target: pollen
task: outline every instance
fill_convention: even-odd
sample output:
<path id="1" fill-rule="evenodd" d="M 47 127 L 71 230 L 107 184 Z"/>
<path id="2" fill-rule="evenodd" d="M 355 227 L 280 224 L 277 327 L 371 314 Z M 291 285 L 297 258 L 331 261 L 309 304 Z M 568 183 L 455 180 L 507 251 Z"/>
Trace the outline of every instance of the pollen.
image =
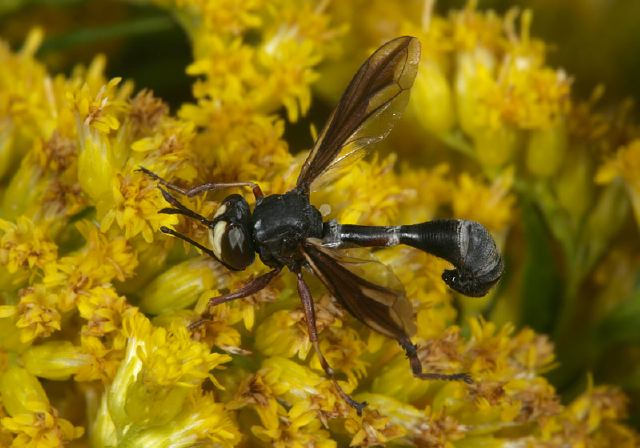
<path id="1" fill-rule="evenodd" d="M 20 339 L 24 342 L 29 342 L 38 337 L 46 337 L 61 329 L 61 314 L 57 307 L 58 297 L 45 289 L 41 284 L 36 286 L 25 288 L 20 291 L 20 300 L 16 308 L 16 313 L 19 317 L 16 323 L 16 327 L 20 329 Z"/>
<path id="2" fill-rule="evenodd" d="M 20 276 L 27 276 L 36 268 L 42 269 L 49 263 L 55 260 L 57 256 L 57 246 L 46 236 L 45 232 L 26 217 L 21 217 L 15 222 L 0 220 L 0 232 L 2 232 L 0 239 L 0 264 L 11 274 L 20 274 Z"/>
<path id="3" fill-rule="evenodd" d="M 76 2 L 51 16 L 33 2 L 10 2 L 8 42 L 0 41 L 0 446 L 33 447 L 84 446 L 254 446 L 334 448 L 338 446 L 521 447 L 638 447 L 637 398 L 618 387 L 632 384 L 640 362 L 632 354 L 637 332 L 637 225 L 640 221 L 640 135 L 628 101 L 614 107 L 602 86 L 582 101 L 572 85 L 584 75 L 565 71 L 561 51 L 535 36 L 532 11 L 516 8 L 497 13 L 472 0 L 460 9 L 434 2 L 345 2 L 301 0 L 138 0 L 168 13 L 188 38 L 186 72 L 193 96 L 176 107 L 166 93 L 165 70 L 157 72 L 158 92 L 118 76 L 111 56 L 91 55 L 91 46 L 81 45 L 87 64 L 79 64 L 58 38 L 43 33 L 52 20 L 61 36 L 83 37 L 64 27 L 69 8 L 101 21 L 105 2 Z M 233 292 L 269 269 L 258 259 L 243 271 L 231 271 L 215 259 L 159 231 L 165 225 L 220 254 L 223 225 L 211 228 L 180 213 L 164 200 L 156 181 L 136 170 L 145 167 L 181 189 L 213 182 L 256 181 L 266 194 L 281 194 L 294 188 L 303 163 L 359 62 L 384 42 L 401 35 L 417 36 L 423 50 L 407 111 L 384 141 L 338 163 L 311 186 L 311 202 L 329 222 L 391 227 L 442 219 L 469 219 L 487 226 L 505 259 L 506 275 L 485 299 L 466 299 L 450 289 L 441 279 L 450 262 L 407 246 L 345 249 L 346 259 L 403 290 L 417 328 L 411 339 L 424 372 L 471 375 L 473 383 L 416 379 L 402 347 L 355 319 L 310 271 L 304 273 L 313 297 L 319 345 L 336 378 L 328 378 L 315 352 L 293 275 L 282 275 L 248 298 L 208 307 L 209 299 Z M 222 216 L 224 196 L 239 193 L 256 209 L 251 191 L 243 187 L 188 197 L 173 190 L 178 201 L 208 219 Z M 381 122 L 367 121 L 342 154 L 379 135 Z M 566 380 L 573 396 L 564 400 L 545 375 L 550 372 Z M 368 402 L 360 417 L 334 385 L 356 400 Z M 16 46 L 16 30 L 43 22 Z M 598 373 L 585 384 L 569 381 L 590 369 Z M 111 2 L 116 19 L 130 10 Z M 206 309 L 211 319 L 190 329 Z M 571 23 L 578 39 L 581 14 Z M 144 28 L 126 37 L 135 43 Z M 56 74 L 59 64 L 76 67 Z"/>
<path id="4" fill-rule="evenodd" d="M 127 176 L 118 176 L 111 181 L 113 188 L 113 201 L 112 208 L 108 209 L 101 220 L 101 229 L 104 233 L 109 230 L 114 222 L 123 230 L 127 239 L 140 235 L 148 242 L 153 242 L 153 229 L 161 225 L 172 224 L 175 220 L 153 212 L 162 207 L 161 203 L 156 193 L 146 184 L 140 184 L 136 176 L 131 175 Z"/>
<path id="5" fill-rule="evenodd" d="M 143 366 L 142 377 L 143 382 L 159 386 L 176 385 L 187 387 L 194 387 L 200 384 L 205 378 L 214 378 L 208 373 L 213 369 L 230 360 L 228 355 L 210 353 L 209 349 L 205 344 L 192 340 L 186 327 L 176 325 L 168 329 L 150 327 L 141 316 L 128 317 L 129 321 L 123 324 L 125 328 L 129 328 L 128 334 L 129 338 L 135 337 L 137 348 L 137 354 Z"/>

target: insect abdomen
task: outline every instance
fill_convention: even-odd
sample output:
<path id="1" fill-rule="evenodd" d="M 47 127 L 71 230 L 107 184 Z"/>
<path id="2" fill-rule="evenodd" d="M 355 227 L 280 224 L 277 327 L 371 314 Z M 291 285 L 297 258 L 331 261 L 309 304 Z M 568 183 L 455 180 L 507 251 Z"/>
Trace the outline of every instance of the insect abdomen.
<path id="1" fill-rule="evenodd" d="M 400 242 L 435 255 L 452 263 L 456 269 L 445 270 L 441 277 L 453 289 L 468 296 L 479 297 L 485 295 L 489 290 L 500 278 L 504 270 L 504 266 L 499 252 L 492 237 L 486 228 L 477 222 L 465 220 L 438 220 L 419 224 L 400 227 Z"/>
<path id="2" fill-rule="evenodd" d="M 485 295 L 500 278 L 504 269 L 502 259 L 491 235 L 484 226 L 474 221 L 462 220 L 436 220 L 419 224 L 387 227 L 373 226 L 344 225 L 331 221 L 324 224 L 323 244 L 337 248 L 354 246 L 373 247 L 394 246 L 398 244 L 405 244 L 442 258 L 452 263 L 456 269 L 445 270 L 441 277 L 453 289 L 468 296 L 479 297 Z"/>

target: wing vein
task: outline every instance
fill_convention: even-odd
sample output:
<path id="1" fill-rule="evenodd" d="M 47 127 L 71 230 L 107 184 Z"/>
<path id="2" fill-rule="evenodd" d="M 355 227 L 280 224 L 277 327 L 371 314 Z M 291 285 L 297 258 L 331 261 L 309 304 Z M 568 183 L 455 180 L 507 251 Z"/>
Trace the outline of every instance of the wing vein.
<path id="1" fill-rule="evenodd" d="M 297 181 L 297 189 L 302 192 L 308 194 L 311 183 L 328 169 L 337 166 L 337 162 L 352 156 L 357 151 L 386 137 L 403 110 L 416 74 L 419 60 L 420 49 L 418 39 L 408 36 L 403 36 L 390 41 L 383 45 L 366 60 L 353 77 L 303 165 Z M 340 156 L 346 147 L 348 152 Z"/>

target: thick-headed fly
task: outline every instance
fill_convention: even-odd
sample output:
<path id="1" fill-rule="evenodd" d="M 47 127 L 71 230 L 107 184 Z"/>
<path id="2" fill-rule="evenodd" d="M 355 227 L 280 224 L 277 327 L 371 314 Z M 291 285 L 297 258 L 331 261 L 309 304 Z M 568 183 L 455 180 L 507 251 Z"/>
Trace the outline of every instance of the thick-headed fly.
<path id="1" fill-rule="evenodd" d="M 371 260 L 350 258 L 347 247 L 385 247 L 403 244 L 425 251 L 449 261 L 455 268 L 442 273 L 442 278 L 452 289 L 469 296 L 483 296 L 499 279 L 503 271 L 503 263 L 492 237 L 481 224 L 463 220 L 440 220 L 411 225 L 380 227 L 341 224 L 335 221 L 323 222 L 320 212 L 310 202 L 310 186 L 321 174 L 364 152 L 363 148 L 386 137 L 406 105 L 419 63 L 420 45 L 416 37 L 404 36 L 385 43 L 368 58 L 355 74 L 303 165 L 294 189 L 286 193 L 264 196 L 259 186 L 253 182 L 209 183 L 189 189 L 183 189 L 164 180 L 145 168 L 140 169 L 164 186 L 161 193 L 172 208 L 161 209 L 161 213 L 186 215 L 209 228 L 210 247 L 206 247 L 171 229 L 162 226 L 161 231 L 190 243 L 232 270 L 242 270 L 253 263 L 256 252 L 271 271 L 252 280 L 238 290 L 209 300 L 207 310 L 192 328 L 209 319 L 211 308 L 218 304 L 246 297 L 260 291 L 286 267 L 297 276 L 297 286 L 305 314 L 309 337 L 324 370 L 341 396 L 360 413 L 366 403 L 356 401 L 343 391 L 336 381 L 335 374 L 321 353 L 318 341 L 313 298 L 302 274 L 303 268 L 310 269 L 341 304 L 355 317 L 374 330 L 398 341 L 406 353 L 414 376 L 424 379 L 472 381 L 466 373 L 447 374 L 423 372 L 416 346 L 409 340 L 416 330 L 411 303 L 406 297 L 401 284 L 386 266 Z M 210 220 L 183 206 L 168 190 L 190 197 L 197 194 L 228 187 L 250 187 L 255 197 L 255 207 L 252 213 L 247 201 L 237 193 L 226 197 Z M 364 271 L 377 273 L 371 278 L 364 278 Z"/>

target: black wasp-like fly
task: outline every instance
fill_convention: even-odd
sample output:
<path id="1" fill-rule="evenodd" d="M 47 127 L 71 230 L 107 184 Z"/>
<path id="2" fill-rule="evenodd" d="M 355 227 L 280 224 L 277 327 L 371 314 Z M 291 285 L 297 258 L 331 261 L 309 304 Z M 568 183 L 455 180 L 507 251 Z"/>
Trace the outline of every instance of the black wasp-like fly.
<path id="1" fill-rule="evenodd" d="M 417 347 L 409 340 L 416 330 L 411 303 L 406 297 L 401 284 L 386 266 L 371 260 L 352 258 L 344 248 L 363 247 L 385 247 L 405 244 L 443 258 L 453 264 L 454 269 L 444 271 L 442 278 L 452 289 L 469 296 L 483 296 L 500 279 L 504 265 L 492 237 L 481 224 L 465 220 L 438 220 L 418 224 L 387 227 L 341 224 L 335 221 L 323 222 L 320 212 L 310 202 L 310 186 L 322 173 L 364 152 L 363 148 L 386 137 L 404 108 L 419 65 L 420 45 L 416 37 L 404 36 L 385 43 L 368 58 L 355 74 L 303 165 L 294 189 L 284 194 L 263 195 L 259 186 L 253 182 L 207 183 L 187 190 L 171 184 L 145 168 L 140 169 L 164 186 L 161 193 L 172 208 L 161 209 L 161 213 L 187 215 L 209 228 L 210 249 L 171 229 L 162 226 L 161 231 L 190 243 L 232 270 L 243 270 L 253 263 L 256 252 L 271 271 L 252 280 L 238 290 L 209 300 L 207 310 L 191 329 L 209 319 L 212 306 L 254 294 L 264 288 L 286 267 L 297 276 L 297 286 L 304 310 L 309 336 L 322 367 L 340 395 L 360 414 L 366 403 L 356 401 L 343 391 L 337 382 L 334 371 L 323 357 L 318 342 L 314 305 L 310 290 L 303 278 L 302 269 L 307 267 L 316 275 L 336 299 L 355 317 L 374 330 L 398 341 L 407 354 L 414 377 L 425 379 L 472 381 L 466 373 L 447 374 L 424 372 L 417 355 Z M 251 187 L 255 198 L 253 214 L 248 203 L 241 195 L 234 194 L 225 198 L 211 219 L 204 217 L 182 205 L 167 189 L 189 197 L 208 191 L 230 187 Z M 364 278 L 367 270 L 377 273 L 371 278 Z"/>

